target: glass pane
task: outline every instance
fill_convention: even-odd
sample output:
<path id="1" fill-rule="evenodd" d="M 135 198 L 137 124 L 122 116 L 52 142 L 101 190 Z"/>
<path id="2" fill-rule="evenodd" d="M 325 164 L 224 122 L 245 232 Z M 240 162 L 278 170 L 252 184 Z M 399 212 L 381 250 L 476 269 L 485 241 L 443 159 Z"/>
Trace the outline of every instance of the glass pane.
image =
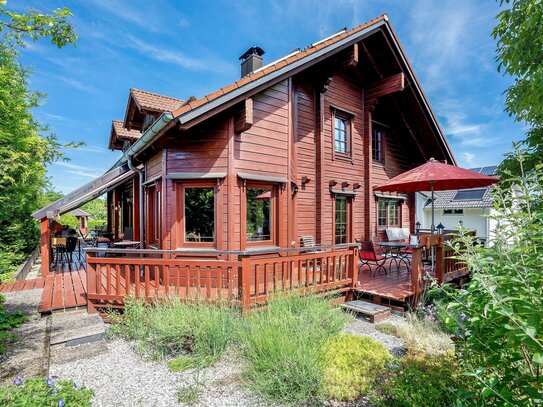
<path id="1" fill-rule="evenodd" d="M 185 188 L 185 241 L 190 242 L 214 242 L 214 188 Z"/>
<path id="2" fill-rule="evenodd" d="M 386 202 L 384 201 L 379 201 L 378 204 L 378 225 L 381 226 L 386 226 L 386 207 Z"/>
<path id="3" fill-rule="evenodd" d="M 262 241 L 271 240 L 272 218 L 271 214 L 272 189 L 252 188 L 247 188 L 247 223 L 246 227 L 247 241 Z"/>
<path id="4" fill-rule="evenodd" d="M 389 208 L 389 225 L 393 226 L 397 226 L 398 224 L 398 204 L 395 202 L 389 202 L 388 206 Z"/>

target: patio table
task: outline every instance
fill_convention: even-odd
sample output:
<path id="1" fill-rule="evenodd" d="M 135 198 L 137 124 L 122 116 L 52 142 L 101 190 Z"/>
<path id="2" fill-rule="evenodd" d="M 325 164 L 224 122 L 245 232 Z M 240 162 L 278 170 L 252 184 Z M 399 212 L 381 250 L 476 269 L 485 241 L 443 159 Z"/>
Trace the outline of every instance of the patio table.
<path id="1" fill-rule="evenodd" d="M 417 247 L 404 242 L 374 242 L 375 245 L 384 248 L 386 252 L 385 256 L 394 260 L 396 264 L 398 274 L 400 271 L 400 267 L 403 262 L 405 264 L 409 273 L 410 266 L 410 262 L 407 254 L 401 250 L 411 247 Z"/>

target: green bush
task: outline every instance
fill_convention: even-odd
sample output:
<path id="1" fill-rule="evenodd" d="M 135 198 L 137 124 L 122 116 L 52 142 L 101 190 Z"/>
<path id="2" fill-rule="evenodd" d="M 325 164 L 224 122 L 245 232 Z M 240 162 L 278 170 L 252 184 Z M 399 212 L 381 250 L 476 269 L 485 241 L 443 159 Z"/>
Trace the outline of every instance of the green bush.
<path id="1" fill-rule="evenodd" d="M 6 387 L 0 387 L 0 405 L 7 407 L 34 406 L 59 406 L 57 407 L 70 406 L 85 407 L 91 405 L 91 400 L 93 395 L 91 391 L 85 388 L 78 388 L 72 381 L 59 380 L 54 376 L 46 379 L 42 378 L 38 378 L 26 379 L 21 375 L 14 380 L 14 384 Z"/>
<path id="2" fill-rule="evenodd" d="M 386 348 L 380 343 L 368 337 L 340 334 L 329 341 L 326 345 L 327 364 L 325 368 L 324 387 L 325 394 L 339 400 L 351 400 L 368 393 L 376 378 L 382 374 L 385 364 L 392 359 Z"/>
<path id="3" fill-rule="evenodd" d="M 289 295 L 277 297 L 263 310 L 254 313 L 244 321 L 241 337 L 242 351 L 248 363 L 248 367 L 245 375 L 254 390 L 274 402 L 297 403 L 313 403 L 321 399 L 324 392 L 324 372 L 326 364 L 326 353 L 323 345 L 330 339 L 338 334 L 350 317 L 338 308 L 332 306 L 328 300 L 310 295 L 306 296 Z"/>
<path id="4" fill-rule="evenodd" d="M 406 356 L 388 367 L 385 377 L 380 384 L 380 397 L 377 402 L 383 406 L 408 407 L 421 407 L 452 406 L 456 405 L 457 401 L 465 397 L 456 389 L 469 387 L 470 378 L 460 374 L 460 370 L 453 356 L 449 354 L 436 356 L 422 354 L 417 356 Z"/>
<path id="5" fill-rule="evenodd" d="M 151 306 L 133 299 L 126 302 L 125 313 L 123 317 L 112 317 L 111 333 L 120 335 L 137 341 L 144 351 L 160 357 L 180 356 L 187 354 L 192 356 L 195 366 L 206 366 L 214 362 L 221 357 L 231 343 L 235 340 L 240 317 L 236 310 L 226 305 L 210 304 L 206 302 L 184 303 L 176 299 L 169 301 L 159 302 Z"/>
<path id="6" fill-rule="evenodd" d="M 463 234 L 453 244 L 473 272 L 471 281 L 463 289 L 449 293 L 449 303 L 446 308 L 445 322 L 456 335 L 455 345 L 457 357 L 469 373 L 477 378 L 478 391 L 475 396 L 487 405 L 502 405 L 531 406 L 543 404 L 543 281 L 541 268 L 543 233 L 543 165 L 539 164 L 531 171 L 520 176 L 510 175 L 506 182 L 508 186 L 499 185 L 492 190 L 496 214 L 490 216 L 497 224 L 490 247 L 474 246 L 469 236 Z M 518 152 L 517 160 L 521 170 L 524 163 L 523 152 Z"/>

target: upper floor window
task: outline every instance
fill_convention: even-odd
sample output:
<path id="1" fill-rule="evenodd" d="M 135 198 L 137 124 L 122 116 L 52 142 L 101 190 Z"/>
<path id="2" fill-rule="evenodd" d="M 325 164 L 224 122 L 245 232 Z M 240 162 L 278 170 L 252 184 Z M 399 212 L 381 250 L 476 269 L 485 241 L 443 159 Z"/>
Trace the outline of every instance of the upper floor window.
<path id="1" fill-rule="evenodd" d="M 444 209 L 443 214 L 446 215 L 462 215 L 464 214 L 463 209 Z"/>
<path id="2" fill-rule="evenodd" d="M 400 226 L 400 202 L 397 200 L 390 200 L 380 199 L 378 202 L 377 216 L 378 224 L 379 228 L 396 227 Z"/>
<path id="3" fill-rule="evenodd" d="M 372 135 L 372 157 L 374 161 L 382 162 L 384 158 L 383 143 L 384 135 L 384 131 L 378 127 L 374 127 Z"/>
<path id="4" fill-rule="evenodd" d="M 334 150 L 336 154 L 343 155 L 351 155 L 351 116 L 338 110 L 334 110 L 333 121 L 334 143 Z"/>

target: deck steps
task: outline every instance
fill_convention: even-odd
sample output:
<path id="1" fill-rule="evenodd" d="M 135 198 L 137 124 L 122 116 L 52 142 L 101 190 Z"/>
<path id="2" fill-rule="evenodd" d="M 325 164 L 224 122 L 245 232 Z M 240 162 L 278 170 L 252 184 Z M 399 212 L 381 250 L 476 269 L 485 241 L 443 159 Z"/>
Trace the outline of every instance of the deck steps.
<path id="1" fill-rule="evenodd" d="M 365 301 L 357 300 L 349 301 L 342 304 L 341 303 L 341 307 L 364 315 L 369 318 L 370 323 L 376 323 L 386 319 L 390 317 L 391 313 L 391 308 L 384 306 L 372 303 Z"/>

